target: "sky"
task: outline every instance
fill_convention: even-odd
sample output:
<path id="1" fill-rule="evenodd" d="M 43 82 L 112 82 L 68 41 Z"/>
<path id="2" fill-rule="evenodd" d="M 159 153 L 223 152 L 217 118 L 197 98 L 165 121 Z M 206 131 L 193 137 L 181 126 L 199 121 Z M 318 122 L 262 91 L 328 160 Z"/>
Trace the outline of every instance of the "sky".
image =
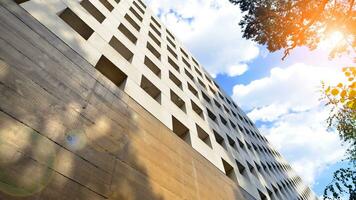
<path id="1" fill-rule="evenodd" d="M 238 7 L 231 4 L 226 0 L 145 0 L 162 21 L 178 38 L 203 66 L 215 79 L 224 90 L 248 115 L 256 124 L 261 133 L 265 135 L 272 144 L 286 159 L 303 179 L 305 183 L 309 185 L 318 196 L 322 195 L 323 189 L 331 180 L 333 171 L 346 163 L 339 162 L 344 156 L 345 147 L 340 143 L 337 133 L 331 130 L 327 130 L 326 120 L 328 112 L 320 98 L 321 81 L 334 84 L 342 80 L 341 68 L 349 65 L 351 60 L 344 58 L 328 59 L 328 50 L 334 41 L 324 42 L 315 52 L 303 47 L 295 49 L 285 61 L 280 60 L 284 53 L 280 51 L 273 53 L 268 52 L 265 47 L 243 38 L 238 23 L 242 15 Z"/>

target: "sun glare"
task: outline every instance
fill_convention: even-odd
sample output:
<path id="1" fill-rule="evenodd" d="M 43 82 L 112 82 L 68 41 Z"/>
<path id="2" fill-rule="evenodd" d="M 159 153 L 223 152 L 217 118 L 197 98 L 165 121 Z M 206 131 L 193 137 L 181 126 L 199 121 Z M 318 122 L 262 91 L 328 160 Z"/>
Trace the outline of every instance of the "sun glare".
<path id="1" fill-rule="evenodd" d="M 338 31 L 333 31 L 335 32 L 330 33 L 326 38 L 325 40 L 321 42 L 321 46 L 327 48 L 333 48 L 340 44 L 342 41 L 344 36 L 342 32 Z"/>

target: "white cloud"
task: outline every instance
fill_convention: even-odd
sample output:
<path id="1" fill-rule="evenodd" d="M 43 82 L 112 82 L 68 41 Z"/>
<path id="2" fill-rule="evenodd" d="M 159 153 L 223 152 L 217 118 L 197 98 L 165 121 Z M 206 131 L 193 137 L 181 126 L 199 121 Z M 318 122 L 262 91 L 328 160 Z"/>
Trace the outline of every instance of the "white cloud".
<path id="1" fill-rule="evenodd" d="M 241 75 L 245 73 L 248 69 L 248 65 L 246 64 L 237 64 L 239 65 L 234 65 L 227 68 L 227 74 L 232 77 Z"/>
<path id="2" fill-rule="evenodd" d="M 191 51 L 204 66 L 213 77 L 219 74 L 225 74 L 229 76 L 237 76 L 242 74 L 248 70 L 247 63 L 259 55 L 259 49 L 257 45 L 250 41 L 243 39 L 238 23 L 241 17 L 241 13 L 237 6 L 234 6 L 226 0 L 221 1 L 215 0 L 151 0 L 147 2 L 157 15 L 159 15 L 164 24 L 168 26 Z"/>
<path id="3" fill-rule="evenodd" d="M 260 129 L 262 133 L 266 135 L 271 142 L 286 158 L 297 172 L 308 184 L 313 184 L 317 175 L 328 165 L 340 160 L 344 154 L 344 149 L 341 145 L 337 134 L 327 130 L 325 121 L 328 115 L 328 112 L 320 101 L 320 91 L 321 81 L 333 84 L 342 79 L 341 70 L 337 68 L 308 66 L 304 64 L 295 64 L 285 68 L 272 68 L 269 76 L 258 80 L 253 81 L 247 85 L 236 85 L 233 90 L 233 97 L 244 109 L 249 110 L 248 114 L 253 120 L 264 122 Z"/>

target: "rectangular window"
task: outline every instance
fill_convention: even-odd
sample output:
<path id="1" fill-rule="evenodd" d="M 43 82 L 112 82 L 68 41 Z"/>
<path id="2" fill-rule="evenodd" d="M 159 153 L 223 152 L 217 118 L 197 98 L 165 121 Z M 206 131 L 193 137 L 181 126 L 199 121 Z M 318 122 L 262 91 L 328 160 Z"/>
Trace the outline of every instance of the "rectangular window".
<path id="1" fill-rule="evenodd" d="M 245 147 L 244 143 L 238 139 L 237 139 L 240 147 L 241 149 L 246 150 Z"/>
<path id="2" fill-rule="evenodd" d="M 127 75 L 123 72 L 115 65 L 109 60 L 104 56 L 101 56 L 101 57 L 95 66 L 95 68 L 117 86 L 123 90 L 124 89 L 127 77 Z"/>
<path id="3" fill-rule="evenodd" d="M 145 13 L 143 9 L 138 5 L 136 1 L 133 1 L 133 5 L 138 9 L 139 9 L 139 10 L 143 15 Z"/>
<path id="4" fill-rule="evenodd" d="M 193 62 L 198 66 L 199 66 L 198 62 L 193 58 L 192 57 Z"/>
<path id="5" fill-rule="evenodd" d="M 216 116 L 208 109 L 207 108 L 208 115 L 210 119 L 216 123 Z"/>
<path id="6" fill-rule="evenodd" d="M 207 87 L 204 83 L 203 81 L 198 78 L 198 81 L 201 86 L 206 89 Z"/>
<path id="7" fill-rule="evenodd" d="M 169 72 L 169 76 L 170 80 L 182 90 L 182 83 L 170 70 Z"/>
<path id="8" fill-rule="evenodd" d="M 175 53 L 173 49 L 169 48 L 171 47 L 167 45 L 167 49 L 171 54 L 172 55 L 177 59 L 178 59 L 178 57 L 176 53 Z"/>
<path id="9" fill-rule="evenodd" d="M 236 125 L 230 120 L 229 121 L 233 129 L 236 129 Z"/>
<path id="10" fill-rule="evenodd" d="M 145 57 L 144 64 L 156 75 L 160 78 L 161 78 L 161 71 L 159 67 L 157 67 L 157 65 L 152 62 L 154 61 L 151 61 L 146 55 Z"/>
<path id="11" fill-rule="evenodd" d="M 124 18 L 129 22 L 132 26 L 133 27 L 138 31 L 140 31 L 140 27 L 127 13 Z"/>
<path id="12" fill-rule="evenodd" d="M 129 9 L 132 14 L 134 14 L 134 15 L 138 20 L 142 22 L 143 18 L 140 14 L 136 12 L 136 11 L 133 7 L 129 7 L 131 8 Z"/>
<path id="13" fill-rule="evenodd" d="M 166 38 L 170 45 L 171 44 L 175 49 L 176 47 L 176 46 L 172 40 L 167 36 Z"/>
<path id="14" fill-rule="evenodd" d="M 160 39 L 158 39 L 150 32 L 149 31 L 148 35 L 160 48 L 161 46 L 161 42 L 158 40 Z"/>
<path id="15" fill-rule="evenodd" d="M 140 0 L 137 1 L 142 5 L 142 7 L 146 8 L 146 5 Z"/>
<path id="16" fill-rule="evenodd" d="M 106 0 L 99 0 L 110 12 L 115 8 L 110 4 L 112 3 L 110 3 Z"/>
<path id="17" fill-rule="evenodd" d="M 205 74 L 205 77 L 212 85 L 213 83 L 210 78 L 209 78 L 207 74 Z"/>
<path id="18" fill-rule="evenodd" d="M 146 46 L 149 51 L 158 59 L 161 60 L 161 54 L 148 42 L 147 41 L 147 46 Z"/>
<path id="19" fill-rule="evenodd" d="M 187 55 L 186 51 L 184 51 L 181 47 L 180 50 L 186 58 L 189 58 L 188 53 Z"/>
<path id="20" fill-rule="evenodd" d="M 206 102 L 207 101 L 210 105 L 211 103 L 211 99 L 203 92 L 202 91 L 202 95 Z"/>
<path id="21" fill-rule="evenodd" d="M 159 103 L 161 104 L 161 91 L 152 83 L 144 76 L 142 76 L 140 87 L 155 100 Z"/>
<path id="22" fill-rule="evenodd" d="M 219 96 L 223 101 L 225 99 L 223 95 L 219 92 L 219 94 L 218 92 Z"/>
<path id="23" fill-rule="evenodd" d="M 248 167 L 250 172 L 257 178 L 258 178 L 258 176 L 255 169 L 251 164 L 247 162 Z"/>
<path id="24" fill-rule="evenodd" d="M 221 109 L 221 104 L 214 99 L 214 102 L 216 106 L 220 109 Z"/>
<path id="25" fill-rule="evenodd" d="M 246 178 L 248 178 L 248 174 L 246 173 L 246 169 L 244 165 L 239 162 L 240 161 L 235 160 L 236 163 L 238 168 L 239 173 Z"/>
<path id="26" fill-rule="evenodd" d="M 224 170 L 227 177 L 229 177 L 232 181 L 237 182 L 237 180 L 234 170 L 234 168 L 223 159 L 222 159 Z"/>
<path id="27" fill-rule="evenodd" d="M 227 113 L 230 113 L 230 111 L 224 104 L 224 108 Z"/>
<path id="28" fill-rule="evenodd" d="M 203 119 L 204 119 L 204 117 L 203 110 L 196 104 L 191 100 L 191 103 L 193 111 Z"/>
<path id="29" fill-rule="evenodd" d="M 237 151 L 238 151 L 235 141 L 229 136 L 227 134 L 228 141 L 230 146 Z"/>
<path id="30" fill-rule="evenodd" d="M 178 72 L 180 73 L 180 69 L 178 65 L 169 57 L 168 56 L 168 61 L 171 66 Z"/>
<path id="31" fill-rule="evenodd" d="M 210 91 L 215 95 L 216 95 L 216 91 L 210 86 L 209 87 Z"/>
<path id="32" fill-rule="evenodd" d="M 194 70 L 198 73 L 198 75 L 202 77 L 202 72 L 201 74 L 200 70 L 195 67 L 194 66 Z"/>
<path id="33" fill-rule="evenodd" d="M 213 129 L 214 136 L 217 143 L 220 144 L 226 151 L 225 141 L 224 143 L 224 138 L 218 133 L 214 130 Z"/>
<path id="34" fill-rule="evenodd" d="M 199 97 L 198 92 L 193 86 L 188 83 L 186 84 L 188 84 L 188 88 L 191 92 L 191 93 L 197 97 L 198 99 Z"/>
<path id="35" fill-rule="evenodd" d="M 150 27 L 160 38 L 161 36 L 161 34 L 159 30 L 151 23 L 150 22 Z"/>
<path id="36" fill-rule="evenodd" d="M 190 145 L 191 143 L 189 129 L 182 123 L 173 116 L 172 117 L 172 124 L 173 132 L 184 141 L 188 144 Z"/>
<path id="37" fill-rule="evenodd" d="M 252 146 L 248 143 L 246 141 L 246 144 L 247 148 L 251 151 L 252 150 Z"/>
<path id="38" fill-rule="evenodd" d="M 211 142 L 210 139 L 209 134 L 204 131 L 200 126 L 196 124 L 196 128 L 197 130 L 198 136 L 200 139 L 201 140 L 211 148 L 212 148 Z"/>
<path id="39" fill-rule="evenodd" d="M 15 0 L 16 3 L 19 4 L 29 1 L 30 0 Z"/>
<path id="40" fill-rule="evenodd" d="M 194 78 L 192 74 L 190 73 L 185 69 L 185 73 L 188 77 L 189 78 L 194 82 Z"/>
<path id="41" fill-rule="evenodd" d="M 93 29 L 92 29 L 80 18 L 71 10 L 68 8 L 67 7 L 64 11 L 59 14 L 59 17 L 65 22 L 74 30 L 86 40 L 88 40 L 93 33 L 94 33 Z"/>
<path id="42" fill-rule="evenodd" d="M 171 101 L 184 112 L 186 112 L 185 102 L 175 93 L 171 90 L 170 89 L 170 93 Z"/>
<path id="43" fill-rule="evenodd" d="M 101 23 L 105 20 L 105 16 L 88 0 L 84 0 L 82 1 L 81 1 L 80 5 L 89 13 L 100 23 Z"/>
<path id="44" fill-rule="evenodd" d="M 110 45 L 111 46 L 123 57 L 129 62 L 132 62 L 133 54 L 128 48 L 115 37 L 113 36 L 109 43 Z"/>
<path id="45" fill-rule="evenodd" d="M 167 34 L 174 40 L 175 40 L 175 38 L 171 32 L 167 29 L 166 30 Z"/>
<path id="46" fill-rule="evenodd" d="M 191 66 L 187 60 L 182 57 L 182 60 L 185 65 L 190 69 L 191 69 Z"/>
<path id="47" fill-rule="evenodd" d="M 151 19 L 157 27 L 161 28 L 161 26 L 159 22 L 152 16 Z"/>
<path id="48" fill-rule="evenodd" d="M 120 29 L 120 32 L 124 34 L 133 44 L 136 44 L 137 40 L 137 39 L 134 34 L 133 34 L 122 24 L 120 24 L 118 28 L 119 31 Z"/>

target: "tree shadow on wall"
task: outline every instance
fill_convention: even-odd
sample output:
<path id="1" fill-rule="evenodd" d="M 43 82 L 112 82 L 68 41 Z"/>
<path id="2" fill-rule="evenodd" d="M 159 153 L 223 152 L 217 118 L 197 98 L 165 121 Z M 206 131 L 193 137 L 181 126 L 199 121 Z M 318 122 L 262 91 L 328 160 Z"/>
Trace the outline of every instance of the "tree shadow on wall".
<path id="1" fill-rule="evenodd" d="M 9 0 L 1 0 L 0 5 L 0 142 L 0 199 L 86 199 L 130 199 L 134 200 L 151 199 L 164 199 L 155 193 L 154 188 L 148 177 L 146 168 L 137 155 L 137 140 L 144 134 L 135 124 L 137 113 L 133 113 L 122 99 L 125 95 L 117 88 L 96 71 L 93 67 L 40 24 L 14 2 Z"/>

